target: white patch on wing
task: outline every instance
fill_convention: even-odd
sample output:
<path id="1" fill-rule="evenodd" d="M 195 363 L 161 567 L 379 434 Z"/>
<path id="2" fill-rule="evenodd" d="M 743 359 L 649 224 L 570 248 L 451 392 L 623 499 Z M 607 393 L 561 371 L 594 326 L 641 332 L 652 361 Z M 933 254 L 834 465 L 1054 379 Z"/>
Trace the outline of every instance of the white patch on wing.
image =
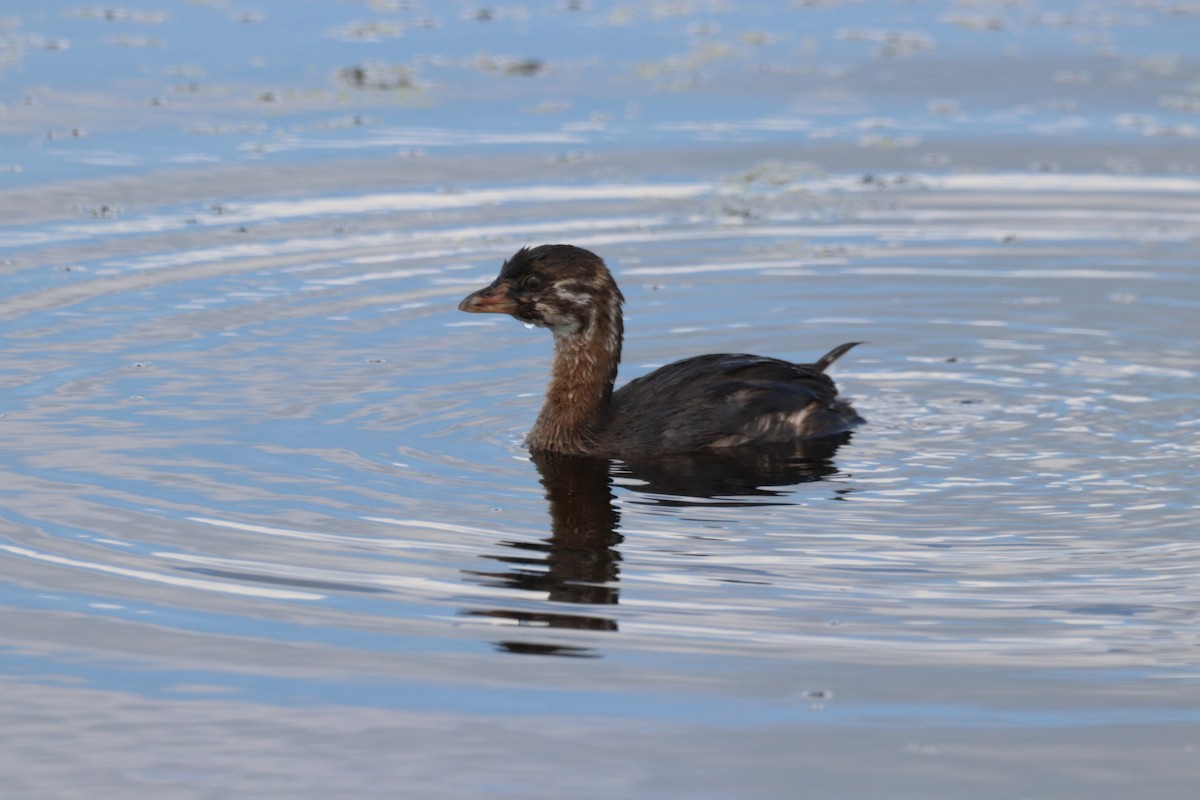
<path id="1" fill-rule="evenodd" d="M 790 440 L 806 437 L 805 427 L 814 410 L 811 403 L 800 410 L 789 413 L 774 413 L 761 415 L 749 421 L 738 433 L 718 438 L 713 441 L 712 447 L 737 447 L 751 444 Z"/>

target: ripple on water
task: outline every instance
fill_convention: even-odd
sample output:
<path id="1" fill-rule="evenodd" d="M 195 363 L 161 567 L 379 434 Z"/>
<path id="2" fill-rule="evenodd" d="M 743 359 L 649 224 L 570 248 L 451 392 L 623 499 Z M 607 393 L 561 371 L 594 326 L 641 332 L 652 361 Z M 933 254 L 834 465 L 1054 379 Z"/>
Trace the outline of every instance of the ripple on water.
<path id="1" fill-rule="evenodd" d="M 1197 549 L 1186 540 L 1195 512 L 1195 354 L 1187 345 L 1197 304 L 1193 246 L 1200 231 L 1199 182 L 1181 177 L 913 176 L 882 191 L 855 178 L 788 178 L 770 189 L 739 190 L 737 181 L 469 187 L 457 192 L 388 192 L 241 203 L 238 207 L 127 210 L 119 220 L 24 225 L 10 232 L 3 319 L 4 553 L 14 608 L 63 610 L 137 632 L 95 646 L 132 656 L 182 633 L 218 641 L 226 664 L 253 664 L 262 641 L 372 653 L 404 648 L 433 655 L 484 644 L 516 652 L 573 655 L 675 651 L 839 660 L 1108 666 L 1150 670 L 1194 670 Z M 630 303 L 625 377 L 693 352 L 735 350 L 808 358 L 843 340 L 872 340 L 837 367 L 839 380 L 872 423 L 835 452 L 763 465 L 614 465 L 611 470 L 530 462 L 519 442 L 538 405 L 551 343 L 507 319 L 465 320 L 453 308 L 518 246 L 552 240 L 595 248 L 613 262 Z M 384 664 L 365 657 L 356 669 L 374 673 Z"/>

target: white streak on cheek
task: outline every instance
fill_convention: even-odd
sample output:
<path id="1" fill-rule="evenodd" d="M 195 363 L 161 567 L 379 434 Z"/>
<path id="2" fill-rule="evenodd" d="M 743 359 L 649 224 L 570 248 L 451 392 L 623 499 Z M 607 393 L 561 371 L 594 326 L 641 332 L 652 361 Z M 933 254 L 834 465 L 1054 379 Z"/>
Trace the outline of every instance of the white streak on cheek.
<path id="1" fill-rule="evenodd" d="M 558 299 L 564 300 L 573 305 L 583 308 L 588 308 L 594 305 L 594 296 L 590 294 L 574 292 L 558 289 L 555 294 Z"/>
<path id="2" fill-rule="evenodd" d="M 613 304 L 610 308 L 608 335 L 607 343 L 610 352 L 616 352 L 620 344 L 619 330 L 621 321 L 622 310 L 619 304 Z"/>
<path id="3" fill-rule="evenodd" d="M 567 315 L 561 315 L 553 309 L 537 304 L 535 308 L 542 327 L 550 327 L 556 334 L 567 335 L 573 335 L 579 331 L 579 322 L 577 318 Z"/>

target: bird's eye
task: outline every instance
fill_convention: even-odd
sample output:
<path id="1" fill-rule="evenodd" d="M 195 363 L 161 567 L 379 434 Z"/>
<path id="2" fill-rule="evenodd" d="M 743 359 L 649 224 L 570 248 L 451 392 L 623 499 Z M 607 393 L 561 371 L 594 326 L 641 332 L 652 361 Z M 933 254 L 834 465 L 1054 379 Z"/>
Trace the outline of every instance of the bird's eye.
<path id="1" fill-rule="evenodd" d="M 537 291 L 542 287 L 543 283 L 542 279 L 537 275 L 527 275 L 521 282 L 521 288 L 526 291 Z"/>

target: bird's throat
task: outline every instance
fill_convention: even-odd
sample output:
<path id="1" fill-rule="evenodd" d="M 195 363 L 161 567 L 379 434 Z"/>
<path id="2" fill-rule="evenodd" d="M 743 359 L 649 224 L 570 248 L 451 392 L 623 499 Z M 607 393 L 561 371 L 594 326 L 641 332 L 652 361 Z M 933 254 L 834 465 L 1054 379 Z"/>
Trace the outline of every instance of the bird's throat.
<path id="1" fill-rule="evenodd" d="M 596 434 L 603 429 L 608 420 L 611 400 L 621 349 L 621 334 L 618 321 L 616 330 L 609 330 L 608 326 L 592 325 L 586 331 L 571 335 L 556 335 L 554 357 L 550 379 L 542 409 L 527 438 L 527 444 L 531 449 L 582 453 L 595 452 Z"/>

